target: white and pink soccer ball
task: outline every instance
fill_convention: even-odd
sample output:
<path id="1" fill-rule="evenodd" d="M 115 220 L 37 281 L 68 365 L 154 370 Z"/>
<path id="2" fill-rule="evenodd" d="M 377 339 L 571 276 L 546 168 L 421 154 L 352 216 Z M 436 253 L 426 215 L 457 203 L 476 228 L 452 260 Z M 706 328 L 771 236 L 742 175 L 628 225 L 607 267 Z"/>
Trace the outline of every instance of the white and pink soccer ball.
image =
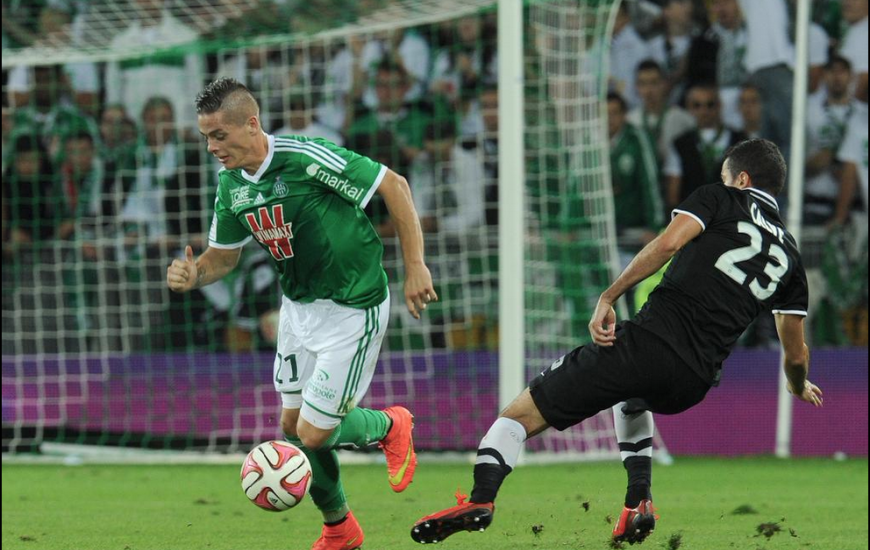
<path id="1" fill-rule="evenodd" d="M 310 464 L 306 456 L 298 447 L 284 441 L 270 441 L 259 444 L 247 456 L 241 468 L 241 485 L 247 497 L 260 508 L 271 511 L 283 511 L 292 508 L 302 501 L 308 491 L 312 475 Z"/>

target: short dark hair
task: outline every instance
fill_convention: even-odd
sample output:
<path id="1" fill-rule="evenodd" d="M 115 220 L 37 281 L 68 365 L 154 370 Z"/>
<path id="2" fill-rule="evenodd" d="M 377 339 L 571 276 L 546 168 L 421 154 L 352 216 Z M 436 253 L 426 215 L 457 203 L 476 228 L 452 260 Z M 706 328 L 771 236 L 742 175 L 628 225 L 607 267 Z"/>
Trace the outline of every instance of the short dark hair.
<path id="1" fill-rule="evenodd" d="M 726 151 L 725 160 L 729 171 L 734 179 L 742 172 L 746 172 L 751 178 L 753 187 L 766 191 L 775 196 L 779 195 L 785 186 L 787 166 L 781 151 L 775 143 L 765 139 L 756 138 L 739 142 Z"/>
<path id="2" fill-rule="evenodd" d="M 851 73 L 853 69 L 853 66 L 850 60 L 843 56 L 838 54 L 832 54 L 829 58 L 825 66 L 825 70 L 831 70 L 839 65 L 843 67 Z"/>
<path id="3" fill-rule="evenodd" d="M 212 114 L 222 110 L 228 111 L 232 121 L 237 124 L 244 124 L 251 116 L 259 116 L 259 106 L 256 100 L 247 87 L 236 79 L 224 77 L 216 80 L 207 85 L 197 96 L 195 101 L 196 111 L 198 115 Z"/>
<path id="4" fill-rule="evenodd" d="M 653 70 L 657 72 L 660 76 L 664 76 L 665 74 L 663 67 L 658 62 L 651 58 L 647 58 L 638 65 L 636 69 L 636 75 L 642 71 L 646 71 Z"/>
<path id="5" fill-rule="evenodd" d="M 232 94 L 240 91 L 250 93 L 246 86 L 237 80 L 232 78 L 222 77 L 208 84 L 196 97 L 195 102 L 196 110 L 197 114 L 211 114 L 219 111 L 225 100 Z"/>
<path id="6" fill-rule="evenodd" d="M 618 103 L 622 112 L 625 113 L 628 111 L 628 105 L 626 101 L 619 93 L 613 92 L 609 92 L 607 95 L 607 102 L 609 103 L 612 101 Z"/>

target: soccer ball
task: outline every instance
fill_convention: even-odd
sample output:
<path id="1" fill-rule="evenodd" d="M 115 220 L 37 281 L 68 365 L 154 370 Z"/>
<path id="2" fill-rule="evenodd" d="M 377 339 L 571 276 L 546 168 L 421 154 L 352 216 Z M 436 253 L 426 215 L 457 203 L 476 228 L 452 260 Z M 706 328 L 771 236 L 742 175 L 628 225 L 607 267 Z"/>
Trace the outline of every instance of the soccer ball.
<path id="1" fill-rule="evenodd" d="M 302 501 L 309 488 L 312 475 L 310 464 L 304 453 L 294 445 L 283 441 L 269 441 L 260 444 L 249 452 L 241 468 L 241 485 L 247 497 L 260 508 L 271 511 L 283 511 L 292 508 Z"/>

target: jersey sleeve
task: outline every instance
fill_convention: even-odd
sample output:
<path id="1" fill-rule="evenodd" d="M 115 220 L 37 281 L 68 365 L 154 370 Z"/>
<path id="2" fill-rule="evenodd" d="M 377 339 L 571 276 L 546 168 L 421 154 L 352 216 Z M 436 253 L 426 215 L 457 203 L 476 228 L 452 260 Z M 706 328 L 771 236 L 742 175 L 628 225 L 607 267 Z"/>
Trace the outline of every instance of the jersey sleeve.
<path id="1" fill-rule="evenodd" d="M 305 143 L 306 149 L 317 155 L 316 159 L 322 168 L 314 174 L 314 180 L 327 187 L 349 202 L 363 208 L 367 206 L 386 175 L 388 168 L 380 163 L 323 139 L 316 138 Z"/>
<path id="2" fill-rule="evenodd" d="M 231 208 L 226 205 L 224 194 L 224 186 L 220 183 L 215 203 L 215 210 L 209 233 L 209 246 L 220 249 L 232 249 L 239 248 L 245 245 L 252 239 L 252 235 L 235 216 Z"/>
<path id="3" fill-rule="evenodd" d="M 799 257 L 798 258 L 794 272 L 789 281 L 787 286 L 783 288 L 781 295 L 775 296 L 772 306 L 772 312 L 775 314 L 794 315 L 806 317 L 808 313 L 809 296 L 807 278 L 805 269 Z"/>
<path id="4" fill-rule="evenodd" d="M 690 195 L 685 201 L 672 211 L 672 220 L 679 214 L 684 214 L 689 216 L 696 220 L 701 226 L 703 230 L 706 230 L 711 221 L 714 219 L 718 211 L 722 196 L 725 191 L 724 186 L 717 184 L 710 184 L 702 186 Z"/>

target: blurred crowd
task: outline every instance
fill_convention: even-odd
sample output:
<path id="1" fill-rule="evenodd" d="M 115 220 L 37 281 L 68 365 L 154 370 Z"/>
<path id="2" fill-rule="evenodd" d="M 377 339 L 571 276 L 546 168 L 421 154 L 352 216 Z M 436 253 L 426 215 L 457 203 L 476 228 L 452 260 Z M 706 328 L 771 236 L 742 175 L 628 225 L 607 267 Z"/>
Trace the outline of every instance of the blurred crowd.
<path id="1" fill-rule="evenodd" d="M 165 48 L 165 44 L 202 43 L 263 33 L 318 31 L 325 23 L 318 10 L 352 17 L 355 10 L 371 15 L 390 1 L 342 2 L 275 0 L 241 3 L 238 17 L 205 32 L 163 0 L 130 0 L 132 23 L 111 38 L 111 45 L 151 52 L 105 63 L 73 62 L 59 65 L 3 67 L 3 244 L 4 330 L 94 331 L 92 349 L 181 349 L 192 345 L 231 350 L 267 347 L 274 336 L 278 289 L 267 256 L 254 246 L 246 250 L 240 268 L 229 279 L 189 296 L 171 295 L 162 284 L 164 267 L 187 243 L 202 252 L 213 205 L 218 166 L 199 139 L 192 100 L 206 82 L 221 75 L 242 80 L 259 99 L 263 127 L 271 133 L 322 137 L 379 161 L 408 177 L 427 238 L 427 252 L 444 301 L 417 331 L 429 338 L 422 345 L 459 348 L 491 346 L 497 333 L 496 311 L 498 159 L 496 16 L 492 11 L 417 28 L 243 47 Z M 795 2 L 788 0 L 628 0 L 620 6 L 611 40 L 607 126 L 620 253 L 624 262 L 663 228 L 671 210 L 698 186 L 718 180 L 724 151 L 746 137 L 766 137 L 791 155 L 791 113 L 795 57 Z M 790 158 L 790 168 L 804 171 L 803 217 L 807 236 L 815 245 L 811 268 L 818 343 L 867 345 L 867 0 L 815 1 L 809 40 L 809 93 L 806 158 Z M 78 0 L 3 1 L 3 48 L 26 48 L 63 39 L 73 43 L 88 25 L 90 2 Z M 382 202 L 372 201 L 368 215 L 385 241 L 391 280 L 400 281 L 394 230 Z M 773 335 L 764 323 L 744 344 L 768 345 Z M 44 307 L 68 311 L 49 328 L 38 316 Z M 131 344 L 129 326 L 139 326 L 148 338 Z M 569 126 L 565 114 L 553 108 L 553 125 Z M 58 290 L 50 300 L 41 291 L 52 283 Z"/>

